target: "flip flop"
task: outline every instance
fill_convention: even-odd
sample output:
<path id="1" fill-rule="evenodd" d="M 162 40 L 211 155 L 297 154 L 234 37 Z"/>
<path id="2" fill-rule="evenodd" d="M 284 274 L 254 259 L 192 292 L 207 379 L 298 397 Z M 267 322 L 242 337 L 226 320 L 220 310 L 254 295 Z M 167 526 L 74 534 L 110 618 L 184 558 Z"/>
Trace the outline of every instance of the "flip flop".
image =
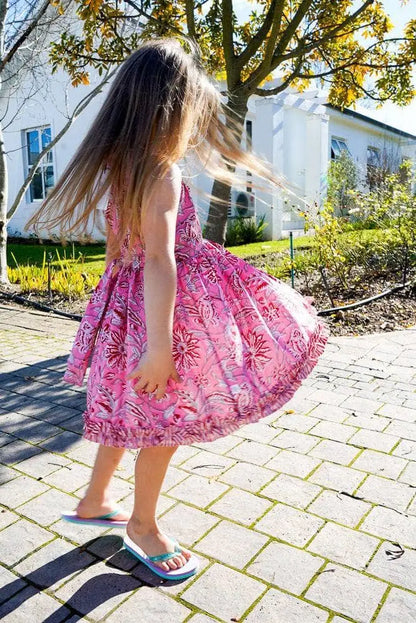
<path id="1" fill-rule="evenodd" d="M 71 523 L 92 525 L 105 527 L 124 528 L 127 526 L 128 520 L 115 520 L 111 518 L 123 511 L 119 508 L 116 508 L 115 510 L 107 514 L 101 516 L 86 518 L 79 517 L 75 511 L 61 512 L 61 518 Z"/>
<path id="2" fill-rule="evenodd" d="M 175 557 L 181 550 L 177 542 L 172 540 L 176 551 L 156 556 L 148 556 L 137 544 L 132 541 L 128 535 L 125 535 L 123 542 L 124 547 L 157 575 L 162 578 L 168 580 L 177 580 L 189 578 L 197 572 L 199 564 L 197 559 L 193 554 L 191 557 L 183 566 L 177 569 L 171 569 L 167 572 L 154 563 L 158 561 L 166 561 Z"/>

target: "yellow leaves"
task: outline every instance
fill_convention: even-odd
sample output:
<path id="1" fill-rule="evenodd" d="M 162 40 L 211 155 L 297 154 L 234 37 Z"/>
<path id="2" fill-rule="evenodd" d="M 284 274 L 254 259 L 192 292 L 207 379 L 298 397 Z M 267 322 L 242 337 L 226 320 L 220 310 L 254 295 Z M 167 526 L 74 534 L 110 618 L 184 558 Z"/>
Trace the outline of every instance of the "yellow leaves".
<path id="1" fill-rule="evenodd" d="M 87 72 L 81 72 L 76 74 L 73 78 L 71 82 L 72 86 L 76 87 L 82 84 L 87 86 L 90 84 L 89 75 Z"/>
<path id="2" fill-rule="evenodd" d="M 89 7 L 94 14 L 98 14 L 99 11 L 103 2 L 103 0 L 85 0 L 85 5 Z"/>

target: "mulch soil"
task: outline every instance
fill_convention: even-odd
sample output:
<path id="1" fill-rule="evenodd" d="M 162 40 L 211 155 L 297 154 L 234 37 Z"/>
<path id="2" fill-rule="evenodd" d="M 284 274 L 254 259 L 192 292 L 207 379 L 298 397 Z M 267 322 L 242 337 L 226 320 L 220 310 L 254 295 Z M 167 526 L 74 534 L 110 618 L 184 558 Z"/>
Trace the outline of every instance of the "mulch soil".
<path id="1" fill-rule="evenodd" d="M 329 325 L 332 336 L 348 336 L 391 331 L 410 327 L 416 325 L 416 289 L 415 274 L 406 279 L 414 282 L 414 286 L 409 286 L 399 291 L 352 310 L 342 311 L 322 316 Z M 351 303 L 374 296 L 401 283 L 401 275 L 386 271 L 368 270 L 356 265 L 350 273 L 348 291 L 341 287 L 336 281 L 329 279 L 329 289 L 332 300 L 336 307 Z M 334 307 L 325 289 L 320 273 L 306 279 L 303 275 L 295 276 L 295 287 L 301 294 L 314 297 L 315 306 L 318 311 Z M 46 295 L 25 294 L 25 298 L 68 313 L 82 314 L 89 299 L 70 301 L 61 295 L 53 294 L 51 302 Z M 245 260 L 262 269 L 278 261 L 280 254 L 268 254 L 263 256 L 255 256 Z M 2 292 L 20 294 L 20 288 L 16 283 L 9 287 L 0 289 L 0 300 L 3 305 L 21 305 L 2 296 Z M 290 279 L 285 279 L 286 283 L 290 284 Z"/>

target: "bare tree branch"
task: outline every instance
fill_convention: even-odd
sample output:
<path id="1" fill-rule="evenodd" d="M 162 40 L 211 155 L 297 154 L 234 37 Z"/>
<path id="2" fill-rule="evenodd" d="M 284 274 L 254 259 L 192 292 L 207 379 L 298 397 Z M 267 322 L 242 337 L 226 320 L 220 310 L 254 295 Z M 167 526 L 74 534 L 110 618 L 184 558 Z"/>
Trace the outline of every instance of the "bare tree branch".
<path id="1" fill-rule="evenodd" d="M 40 152 L 32 165 L 30 170 L 18 192 L 7 214 L 7 219 L 9 221 L 19 206 L 22 199 L 25 193 L 34 177 L 37 168 L 44 157 L 55 145 L 59 141 L 76 119 L 90 103 L 102 90 L 105 85 L 112 77 L 117 70 L 116 68 L 107 73 L 104 79 L 76 105 L 72 114 L 66 123 L 51 142 Z"/>

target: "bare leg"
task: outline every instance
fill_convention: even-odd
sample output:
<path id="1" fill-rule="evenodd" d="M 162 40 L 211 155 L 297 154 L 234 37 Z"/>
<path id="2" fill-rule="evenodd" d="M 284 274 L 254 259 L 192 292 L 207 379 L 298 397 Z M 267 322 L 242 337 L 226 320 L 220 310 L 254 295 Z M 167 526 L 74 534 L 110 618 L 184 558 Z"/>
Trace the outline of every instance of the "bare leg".
<path id="1" fill-rule="evenodd" d="M 127 527 L 127 535 L 150 556 L 155 556 L 174 551 L 171 540 L 160 531 L 156 519 L 156 507 L 165 475 L 170 461 L 177 448 L 173 447 L 159 447 L 142 448 L 136 461 L 135 472 L 135 499 L 133 512 Z M 165 570 L 178 568 L 184 565 L 191 554 L 183 549 L 182 553 L 166 562 L 155 563 Z"/>
<path id="2" fill-rule="evenodd" d="M 80 517 L 93 517 L 106 514 L 114 510 L 116 505 L 111 499 L 109 495 L 108 488 L 112 477 L 126 449 L 121 448 L 99 445 L 91 478 L 88 488 L 84 497 L 78 505 L 77 512 Z M 121 520 L 129 518 L 129 514 L 123 512 L 114 516 L 114 519 Z"/>

